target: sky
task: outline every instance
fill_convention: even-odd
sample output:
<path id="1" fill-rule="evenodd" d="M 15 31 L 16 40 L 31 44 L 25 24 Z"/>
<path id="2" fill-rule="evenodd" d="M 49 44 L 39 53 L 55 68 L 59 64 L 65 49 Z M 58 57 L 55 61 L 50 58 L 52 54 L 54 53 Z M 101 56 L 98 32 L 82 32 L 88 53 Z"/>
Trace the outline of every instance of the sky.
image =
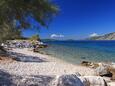
<path id="1" fill-rule="evenodd" d="M 50 24 L 48 29 L 47 29 L 44 27 L 42 27 L 39 31 L 35 30 L 27 30 L 23 31 L 23 35 L 27 37 L 32 36 L 30 35 L 38 34 L 39 32 L 40 37 L 44 39 L 45 38 L 63 39 L 83 39 L 89 37 L 97 36 L 112 32 L 115 32 L 115 0 L 55 0 L 55 4 L 57 4 L 58 5 L 60 10 L 59 13 L 53 20 Z M 33 23 L 35 23 L 34 21 Z"/>

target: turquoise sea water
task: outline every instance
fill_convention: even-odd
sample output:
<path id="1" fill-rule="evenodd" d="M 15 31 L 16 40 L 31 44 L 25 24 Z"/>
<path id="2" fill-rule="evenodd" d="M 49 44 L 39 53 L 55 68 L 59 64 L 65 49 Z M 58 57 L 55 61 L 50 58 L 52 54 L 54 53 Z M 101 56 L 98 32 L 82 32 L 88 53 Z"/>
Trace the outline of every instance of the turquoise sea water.
<path id="1" fill-rule="evenodd" d="M 81 63 L 81 61 L 92 61 L 96 62 L 94 61 L 99 62 L 115 62 L 115 41 L 47 41 L 46 43 L 48 44 L 48 48 L 42 49 L 44 51 L 48 54 L 50 54 L 55 57 L 62 59 L 69 62 L 77 64 Z"/>

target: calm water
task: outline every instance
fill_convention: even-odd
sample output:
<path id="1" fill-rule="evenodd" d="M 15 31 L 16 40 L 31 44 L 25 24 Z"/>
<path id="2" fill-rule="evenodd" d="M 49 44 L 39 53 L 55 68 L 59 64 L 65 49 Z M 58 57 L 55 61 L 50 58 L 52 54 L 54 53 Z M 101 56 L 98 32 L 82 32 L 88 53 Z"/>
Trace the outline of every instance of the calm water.
<path id="1" fill-rule="evenodd" d="M 101 61 L 106 62 L 115 62 L 115 41 L 48 41 L 50 42 L 46 42 L 49 46 L 48 48 L 42 49 L 44 51 L 48 54 L 52 54 L 51 55 L 61 59 L 65 60 L 69 62 L 76 63 L 76 64 L 80 63 L 80 62 L 85 60 L 86 61 L 92 61 L 103 62 Z"/>

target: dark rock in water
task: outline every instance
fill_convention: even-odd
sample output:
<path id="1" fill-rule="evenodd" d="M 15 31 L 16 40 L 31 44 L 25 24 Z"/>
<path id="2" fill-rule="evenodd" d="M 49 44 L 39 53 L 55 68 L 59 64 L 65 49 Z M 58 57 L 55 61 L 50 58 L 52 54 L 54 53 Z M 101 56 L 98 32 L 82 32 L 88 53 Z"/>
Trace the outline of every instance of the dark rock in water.
<path id="1" fill-rule="evenodd" d="M 90 62 L 86 61 L 82 61 L 82 64 L 88 64 Z"/>
<path id="2" fill-rule="evenodd" d="M 70 75 L 63 75 L 58 78 L 57 85 L 54 86 L 84 86 L 84 85 L 81 80 L 80 80 L 76 74 L 72 74 Z"/>
<path id="3" fill-rule="evenodd" d="M 53 54 L 46 53 L 46 55 L 51 55 Z"/>
<path id="4" fill-rule="evenodd" d="M 39 45 L 39 48 L 47 48 L 49 46 L 47 45 Z"/>

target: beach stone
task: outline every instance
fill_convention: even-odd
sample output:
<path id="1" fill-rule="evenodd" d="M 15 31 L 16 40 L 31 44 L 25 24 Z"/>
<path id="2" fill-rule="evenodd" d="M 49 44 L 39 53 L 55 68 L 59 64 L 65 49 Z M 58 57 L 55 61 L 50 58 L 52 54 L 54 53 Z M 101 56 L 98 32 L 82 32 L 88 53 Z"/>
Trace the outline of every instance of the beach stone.
<path id="1" fill-rule="evenodd" d="M 81 64 L 81 65 L 86 66 L 90 66 L 91 62 L 86 61 L 82 61 Z"/>
<path id="2" fill-rule="evenodd" d="M 90 82 L 84 77 L 79 77 L 82 82 L 83 82 L 84 86 L 90 86 Z"/>
<path id="3" fill-rule="evenodd" d="M 81 80 L 80 80 L 76 74 L 72 74 L 68 75 L 63 75 L 58 77 L 57 80 L 57 84 L 56 82 L 55 86 L 84 86 L 84 85 Z"/>
<path id="4" fill-rule="evenodd" d="M 78 72 L 76 72 L 75 74 L 76 76 L 80 76 L 82 75 Z"/>
<path id="5" fill-rule="evenodd" d="M 102 77 L 98 76 L 82 76 L 84 77 L 79 77 L 82 82 L 83 82 L 84 86 L 107 86 L 107 83 L 106 82 Z"/>
<path id="6" fill-rule="evenodd" d="M 100 63 L 99 65 L 100 66 L 96 68 L 95 71 L 97 75 L 101 75 L 102 76 L 108 74 L 110 74 L 110 71 L 107 69 L 111 66 L 107 64 Z"/>
<path id="7" fill-rule="evenodd" d="M 110 67 L 109 66 L 108 71 L 110 71 L 111 74 L 112 72 L 112 78 L 110 79 L 115 80 L 115 68 L 114 67 Z"/>

